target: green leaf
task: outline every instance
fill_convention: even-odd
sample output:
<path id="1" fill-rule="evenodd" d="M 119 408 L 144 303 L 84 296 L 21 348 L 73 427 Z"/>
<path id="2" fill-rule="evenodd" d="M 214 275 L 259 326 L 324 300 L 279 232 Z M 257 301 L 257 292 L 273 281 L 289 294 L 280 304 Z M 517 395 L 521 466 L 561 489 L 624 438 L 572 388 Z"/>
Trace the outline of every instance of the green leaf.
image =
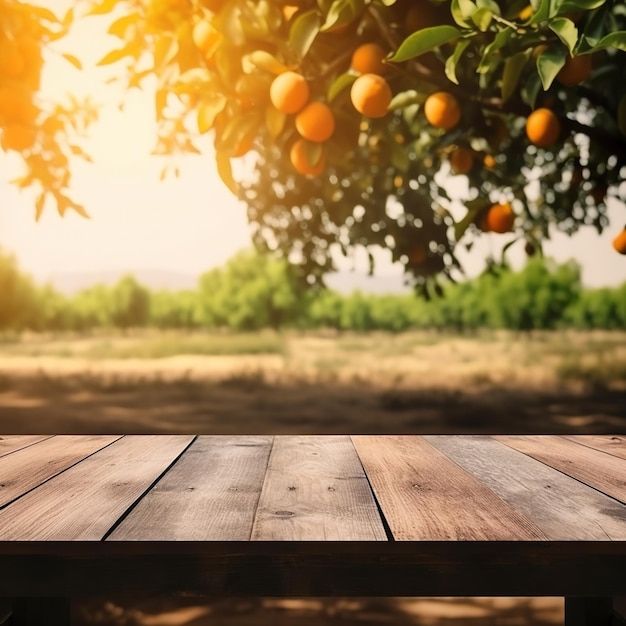
<path id="1" fill-rule="evenodd" d="M 533 7 L 533 13 L 528 23 L 530 25 L 537 24 L 546 20 L 551 16 L 551 12 L 552 4 L 553 0 L 531 0 L 531 4 Z"/>
<path id="2" fill-rule="evenodd" d="M 93 2 L 91 9 L 88 10 L 85 15 L 99 15 L 111 13 L 120 0 L 102 0 L 99 2 Z"/>
<path id="3" fill-rule="evenodd" d="M 67 28 L 73 23 L 74 19 L 74 8 L 70 7 L 65 14 L 62 21 L 63 26 Z"/>
<path id="4" fill-rule="evenodd" d="M 572 20 L 564 17 L 561 17 L 551 20 L 549 27 L 567 47 L 571 55 L 572 55 L 578 39 L 578 29 Z"/>
<path id="5" fill-rule="evenodd" d="M 288 116 L 282 112 L 277 110 L 274 106 L 270 104 L 267 107 L 265 111 L 265 125 L 271 137 L 274 138 L 278 137 L 283 130 Z"/>
<path id="6" fill-rule="evenodd" d="M 626 31 L 615 31 L 605 36 L 592 48 L 584 52 L 584 55 L 608 48 L 614 48 L 622 51 L 626 51 Z"/>
<path id="7" fill-rule="evenodd" d="M 311 10 L 300 14 L 294 19 L 289 31 L 288 45 L 291 50 L 299 61 L 304 58 L 312 45 L 320 30 L 321 19 L 317 11 Z"/>
<path id="8" fill-rule="evenodd" d="M 121 39 L 124 39 L 127 31 L 130 26 L 137 23 L 139 21 L 140 17 L 139 13 L 134 12 L 123 16 L 114 21 L 108 28 L 107 32 Z"/>
<path id="9" fill-rule="evenodd" d="M 323 150 L 322 145 L 318 142 L 313 142 L 305 140 L 304 142 L 305 148 L 305 153 L 308 164 L 311 167 L 315 167 L 319 162 L 323 155 Z"/>
<path id="10" fill-rule="evenodd" d="M 541 80 L 537 72 L 532 72 L 528 77 L 526 83 L 522 88 L 520 93 L 522 98 L 531 108 L 535 108 L 535 102 L 541 88 Z"/>
<path id="11" fill-rule="evenodd" d="M 161 34 L 156 40 L 154 55 L 154 67 L 157 72 L 161 70 L 171 61 L 175 58 L 179 50 L 179 46 L 178 39 L 174 36 L 167 34 Z"/>
<path id="12" fill-rule="evenodd" d="M 216 155 L 216 162 L 218 174 L 223 182 L 234 195 L 239 196 L 239 188 L 232 174 L 232 169 L 229 154 L 217 150 Z"/>
<path id="13" fill-rule="evenodd" d="M 395 94 L 388 107 L 390 111 L 402 109 L 416 104 L 418 105 L 422 104 L 425 98 L 415 90 L 407 90 Z"/>
<path id="14" fill-rule="evenodd" d="M 63 53 L 62 56 L 77 69 L 80 70 L 82 69 L 82 65 L 79 59 L 75 56 L 67 53 Z"/>
<path id="15" fill-rule="evenodd" d="M 457 43 L 453 54 L 448 57 L 445 64 L 445 74 L 451 82 L 458 84 L 458 79 L 456 75 L 456 67 L 463 53 L 471 41 L 468 39 L 463 39 Z"/>
<path id="16" fill-rule="evenodd" d="M 255 68 L 276 75 L 280 74 L 288 70 L 289 68 L 281 62 L 272 54 L 264 50 L 256 50 L 242 57 L 242 66 L 245 72 L 250 73 L 254 72 Z"/>
<path id="17" fill-rule="evenodd" d="M 455 41 L 461 37 L 462 33 L 455 27 L 448 25 L 441 25 L 422 29 L 411 34 L 402 42 L 396 51 L 389 60 L 393 62 L 402 62 L 416 57 L 434 49 L 441 45 Z"/>
<path id="18" fill-rule="evenodd" d="M 454 232 L 455 240 L 459 241 L 467 229 L 476 219 L 481 212 L 486 209 L 489 203 L 489 200 L 484 198 L 478 198 L 475 200 L 466 202 L 466 206 L 468 211 L 462 219 L 454 225 Z"/>
<path id="19" fill-rule="evenodd" d="M 556 2 L 557 6 L 556 8 L 559 15 L 574 11 L 589 11 L 598 8 L 606 3 L 606 0 L 564 0 L 560 2 Z"/>
<path id="20" fill-rule="evenodd" d="M 178 81 L 181 85 L 201 85 L 210 82 L 211 76 L 207 68 L 201 68 L 199 67 L 188 70 L 179 76 Z"/>
<path id="21" fill-rule="evenodd" d="M 132 56 L 132 50 L 131 46 L 127 45 L 122 48 L 113 50 L 109 52 L 96 63 L 97 66 L 102 66 L 112 64 L 118 61 L 127 56 Z"/>
<path id="22" fill-rule="evenodd" d="M 218 151 L 227 154 L 232 157 L 238 149 L 242 141 L 253 137 L 258 134 L 260 126 L 265 122 L 264 115 L 259 112 L 253 112 L 243 116 L 238 116 L 230 121 L 215 142 L 215 146 Z"/>
<path id="23" fill-rule="evenodd" d="M 500 16 L 501 14 L 500 6 L 498 4 L 495 0 L 476 0 L 476 4 L 478 9 L 485 8 L 491 11 L 492 14 Z"/>
<path id="24" fill-rule="evenodd" d="M 515 92 L 522 72 L 530 56 L 530 52 L 526 51 L 522 51 L 506 59 L 504 66 L 501 87 L 501 97 L 505 103 Z"/>
<path id="25" fill-rule="evenodd" d="M 23 6 L 27 7 L 30 14 L 40 20 L 47 21 L 57 24 L 61 22 L 60 21 L 54 12 L 46 8 L 36 5 L 28 4 Z"/>
<path id="26" fill-rule="evenodd" d="M 35 204 L 35 221 L 39 221 L 43 212 L 45 204 L 46 196 L 45 192 L 42 191 L 37 197 Z"/>
<path id="27" fill-rule="evenodd" d="M 224 95 L 217 93 L 205 95 L 199 104 L 196 112 L 198 131 L 202 134 L 208 132 L 212 127 L 216 117 L 224 108 L 228 99 Z"/>
<path id="28" fill-rule="evenodd" d="M 483 7 L 476 10 L 472 15 L 472 20 L 479 31 L 483 32 L 487 31 L 491 23 L 493 18 L 493 14 L 491 10 L 485 7 Z"/>
<path id="29" fill-rule="evenodd" d="M 512 28 L 506 28 L 496 34 L 496 35 L 491 43 L 484 47 L 481 64 L 485 61 L 497 51 L 509 43 L 515 33 Z"/>
<path id="30" fill-rule="evenodd" d="M 469 28 L 471 25 L 469 21 L 477 8 L 476 4 L 470 0 L 452 0 L 450 9 L 453 18 L 458 25 L 462 27 Z"/>
<path id="31" fill-rule="evenodd" d="M 408 171 L 410 164 L 410 160 L 405 147 L 395 141 L 392 141 L 391 146 L 391 163 L 393 167 L 403 173 Z"/>
<path id="32" fill-rule="evenodd" d="M 72 202 L 72 203 L 69 204 L 67 208 L 69 208 L 73 210 L 77 213 L 82 217 L 86 219 L 90 219 L 90 215 L 82 205 L 78 204 Z"/>
<path id="33" fill-rule="evenodd" d="M 558 73 L 566 62 L 567 52 L 562 48 L 556 49 L 549 49 L 542 53 L 537 59 L 537 69 L 544 91 L 548 90 Z"/>
<path id="34" fill-rule="evenodd" d="M 334 0 L 330 6 L 326 15 L 326 19 L 320 29 L 324 33 L 352 23 L 363 11 L 365 7 L 365 0 Z"/>
<path id="35" fill-rule="evenodd" d="M 331 102 L 345 89 L 353 84 L 358 77 L 357 75 L 351 72 L 346 72 L 339 75 L 329 86 L 327 94 L 327 101 Z"/>

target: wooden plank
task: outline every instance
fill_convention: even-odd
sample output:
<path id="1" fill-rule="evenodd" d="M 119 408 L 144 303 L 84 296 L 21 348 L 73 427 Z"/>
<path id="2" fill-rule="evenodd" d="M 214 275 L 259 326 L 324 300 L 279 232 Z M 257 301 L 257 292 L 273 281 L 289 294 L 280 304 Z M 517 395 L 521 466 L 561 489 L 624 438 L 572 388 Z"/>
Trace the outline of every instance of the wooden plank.
<path id="1" fill-rule="evenodd" d="M 192 440 L 194 436 L 170 435 L 152 435 L 132 436 L 124 437 L 25 495 L 0 511 L 0 540 L 17 540 L 26 541 L 101 540 L 107 532 L 177 458 Z"/>
<path id="2" fill-rule="evenodd" d="M 403 542 L 385 541 L 309 541 L 159 542 L 133 541 L 7 542 L 0 542 L 0 589 L 8 597 L 30 594 L 34 596 L 88 596 L 113 597 L 119 594 L 142 594 L 197 593 L 213 597 L 322 596 L 499 596 L 620 596 L 626 593 L 626 542 L 596 541 L 513 541 L 493 542 L 473 541 Z"/>
<path id="3" fill-rule="evenodd" d="M 367 480 L 349 436 L 276 436 L 274 442 L 251 536 L 252 540 L 329 541 L 347 541 L 370 540 L 385 541 L 387 537 Z"/>
<path id="4" fill-rule="evenodd" d="M 2 435 L 0 438 L 0 457 L 4 456 L 43 440 L 48 439 L 53 435 Z"/>
<path id="5" fill-rule="evenodd" d="M 0 458 L 0 509 L 15 499 L 35 488 L 42 483 L 72 466 L 99 450 L 120 438 L 120 436 L 86 435 L 87 436 L 58 435 Z"/>
<path id="6" fill-rule="evenodd" d="M 486 436 L 436 436 L 424 436 L 427 441 L 492 490 L 500 497 L 529 518 L 552 540 L 626 540 L 626 506 L 520 452 Z"/>
<path id="7" fill-rule="evenodd" d="M 171 469 L 139 503 L 107 539 L 114 540 L 202 540 L 206 541 L 223 540 L 249 540 L 257 504 L 261 491 L 273 438 L 269 436 L 199 436 Z"/>
<path id="8" fill-rule="evenodd" d="M 618 457 L 626 460 L 626 437 L 615 435 L 568 435 L 562 437 L 575 442 Z"/>
<path id="9" fill-rule="evenodd" d="M 479 540 L 484 541 L 546 539 L 545 534 L 530 520 L 508 504 L 420 436 L 373 436 L 361 435 L 352 438 L 387 522 L 396 540 Z"/>
<path id="10" fill-rule="evenodd" d="M 607 454 L 564 438 L 559 436 L 545 435 L 507 436 L 498 434 L 494 438 L 517 450 L 526 454 L 622 502 L 626 504 L 626 460 Z"/>

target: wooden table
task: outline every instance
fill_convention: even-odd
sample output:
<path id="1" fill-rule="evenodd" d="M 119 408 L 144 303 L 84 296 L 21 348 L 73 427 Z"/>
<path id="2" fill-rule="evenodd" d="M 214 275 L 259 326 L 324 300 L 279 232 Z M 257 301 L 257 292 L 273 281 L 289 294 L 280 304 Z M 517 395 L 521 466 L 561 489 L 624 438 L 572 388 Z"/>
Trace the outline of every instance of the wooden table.
<path id="1" fill-rule="evenodd" d="M 216 436 L 159 435 L 15 436 L 0 437 L 0 594 L 12 602 L 14 624 L 68 624 L 69 597 L 127 593 L 194 593 L 210 596 L 565 596 L 566 622 L 574 624 L 618 622 L 622 596 L 626 596 L 626 436 Z"/>

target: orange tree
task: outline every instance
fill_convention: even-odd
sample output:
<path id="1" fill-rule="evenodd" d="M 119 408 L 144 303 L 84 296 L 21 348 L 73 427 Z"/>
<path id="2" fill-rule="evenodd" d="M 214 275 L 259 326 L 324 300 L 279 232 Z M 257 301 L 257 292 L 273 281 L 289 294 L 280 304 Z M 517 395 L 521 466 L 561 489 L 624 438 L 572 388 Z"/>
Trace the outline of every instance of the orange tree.
<path id="1" fill-rule="evenodd" d="M 553 225 L 570 235 L 585 224 L 600 231 L 607 226 L 606 203 L 610 196 L 625 200 L 626 153 L 626 9 L 620 0 L 385 0 L 84 0 L 91 14 L 112 14 L 109 30 L 121 42 L 99 62 L 114 67 L 129 89 L 156 75 L 157 154 L 197 153 L 207 133 L 214 144 L 218 172 L 228 187 L 246 203 L 256 245 L 291 260 L 310 284 L 318 284 L 333 267 L 335 252 L 351 255 L 358 246 L 367 249 L 372 266 L 376 247 L 387 248 L 422 292 L 439 291 L 441 277 L 453 278 L 460 266 L 455 251 L 459 245 L 467 247 L 490 231 L 509 245 L 522 239 L 529 254 L 539 250 Z M 451 176 L 465 179 L 468 191 L 460 207 L 449 195 Z M 233 162 L 246 154 L 245 167 L 240 177 L 233 176 Z"/>
<path id="2" fill-rule="evenodd" d="M 39 93 L 44 59 L 44 50 L 66 35 L 74 19 L 74 11 L 70 10 L 61 18 L 45 7 L 9 0 L 0 0 L 0 147 L 8 154 L 16 154 L 23 160 L 24 172 L 14 182 L 21 188 L 35 189 L 35 214 L 38 219 L 47 204 L 53 204 L 62 216 L 69 207 L 87 217 L 85 209 L 68 195 L 70 180 L 70 161 L 73 156 L 88 158 L 81 146 L 81 137 L 89 123 L 96 119 L 96 110 L 87 102 L 81 102 L 70 96 L 67 104 L 44 101 Z M 62 53 L 68 62 L 80 68 L 80 61 L 72 54 Z"/>

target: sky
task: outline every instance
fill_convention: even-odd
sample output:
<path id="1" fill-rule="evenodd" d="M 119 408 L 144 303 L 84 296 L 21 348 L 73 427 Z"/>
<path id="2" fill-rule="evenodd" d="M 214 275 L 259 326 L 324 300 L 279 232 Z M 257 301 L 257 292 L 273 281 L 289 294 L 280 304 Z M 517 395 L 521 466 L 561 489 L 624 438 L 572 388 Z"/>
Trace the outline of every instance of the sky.
<path id="1" fill-rule="evenodd" d="M 109 17 L 89 17 L 75 26 L 74 33 L 56 44 L 57 54 L 48 54 L 41 92 L 47 97 L 64 99 L 69 91 L 78 95 L 88 94 L 103 106 L 99 121 L 94 125 L 86 148 L 94 158 L 93 164 L 74 162 L 71 195 L 86 207 L 92 218 L 87 220 L 70 211 L 63 219 L 52 209 L 46 210 L 41 220 L 35 223 L 32 192 L 19 190 L 8 182 L 20 172 L 16 156 L 0 154 L 0 247 L 15 254 L 21 268 L 41 281 L 62 273 L 156 270 L 198 275 L 225 262 L 239 250 L 251 245 L 250 230 L 247 224 L 245 206 L 236 200 L 217 175 L 208 139 L 204 155 L 184 158 L 179 179 L 158 180 L 164 160 L 150 155 L 156 135 L 152 94 L 133 91 L 122 113 L 114 106 L 120 91 L 103 83 L 112 70 L 94 67 L 97 60 L 116 45 L 116 39 L 105 34 Z M 600 236 L 589 228 L 570 238 L 556 233 L 545 247 L 545 253 L 561 262 L 575 257 L 583 266 L 583 282 L 589 286 L 616 285 L 626 281 L 626 257 L 621 257 L 612 249 L 611 240 L 626 221 L 625 208 L 616 203 L 610 207 L 611 227 Z M 459 257 L 469 277 L 482 271 L 487 252 L 499 250 L 509 237 L 496 235 L 483 236 L 469 255 L 459 251 Z M 387 254 L 380 254 L 378 274 L 384 276 L 401 275 L 401 267 L 392 265 Z M 516 268 L 524 262 L 523 241 L 510 249 L 510 260 Z M 83 62 L 85 69 L 79 72 L 57 53 L 67 52 L 77 55 Z M 71 3 L 65 0 L 49 0 L 46 5 L 61 14 Z M 367 265 L 365 256 L 356 256 L 356 270 L 365 273 Z"/>

